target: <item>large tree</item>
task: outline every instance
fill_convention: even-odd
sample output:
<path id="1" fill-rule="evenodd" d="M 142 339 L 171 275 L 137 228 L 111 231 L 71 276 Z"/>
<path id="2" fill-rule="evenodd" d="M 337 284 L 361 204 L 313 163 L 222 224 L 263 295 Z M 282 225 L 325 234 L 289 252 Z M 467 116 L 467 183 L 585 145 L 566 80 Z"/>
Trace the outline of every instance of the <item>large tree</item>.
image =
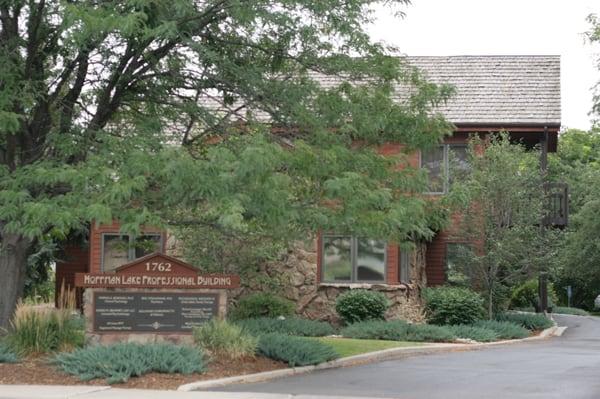
<path id="1" fill-rule="evenodd" d="M 420 191 L 423 177 L 408 168 L 391 167 L 403 157 L 386 158 L 379 155 L 374 146 L 387 141 L 400 141 L 412 148 L 423 148 L 439 141 L 452 128 L 433 108 L 451 94 L 450 88 L 432 85 L 400 58 L 390 56 L 395 50 L 372 42 L 363 28 L 372 21 L 371 7 L 384 2 L 395 13 L 407 0 L 346 0 L 190 0 L 118 1 L 0 0 L 0 326 L 5 326 L 22 291 L 27 259 L 39 240 L 62 239 L 75 230 L 84 230 L 90 221 L 106 222 L 116 218 L 123 222 L 123 229 L 135 233 L 143 223 L 209 227 L 220 234 L 259 232 L 274 236 L 331 228 L 404 240 L 416 233 L 427 237 L 441 218 L 431 218 L 422 199 L 409 194 Z M 399 84 L 407 89 L 398 101 L 392 100 Z"/>

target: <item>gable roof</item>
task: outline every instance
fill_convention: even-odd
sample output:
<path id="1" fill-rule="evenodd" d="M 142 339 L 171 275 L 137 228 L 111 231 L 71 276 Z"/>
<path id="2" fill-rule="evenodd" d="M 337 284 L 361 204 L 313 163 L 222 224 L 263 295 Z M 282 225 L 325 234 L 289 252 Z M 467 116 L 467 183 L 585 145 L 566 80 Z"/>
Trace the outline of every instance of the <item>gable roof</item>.
<path id="1" fill-rule="evenodd" d="M 429 80 L 435 83 L 449 83 L 456 87 L 456 93 L 447 103 L 439 108 L 446 118 L 455 124 L 561 125 L 560 56 L 551 55 L 547 56 L 528 55 L 526 56 L 437 56 L 407 57 L 408 63 L 422 70 Z"/>
<path id="2" fill-rule="evenodd" d="M 560 75 L 560 55 L 497 55 L 495 56 L 420 56 L 404 57 L 407 63 L 421 70 L 431 83 L 453 85 L 456 91 L 453 97 L 445 104 L 441 104 L 437 109 L 451 122 L 457 125 L 497 126 L 501 127 L 520 126 L 560 126 L 561 120 Z M 205 97 L 200 100 L 204 106 L 218 112 L 226 113 L 240 107 L 239 103 L 229 106 L 225 106 L 214 98 Z M 325 88 L 336 86 L 341 82 L 339 77 L 312 72 L 310 76 Z M 405 100 L 411 88 L 399 84 L 395 97 L 398 102 Z M 253 110 L 257 120 L 268 121 L 270 116 L 262 110 Z"/>

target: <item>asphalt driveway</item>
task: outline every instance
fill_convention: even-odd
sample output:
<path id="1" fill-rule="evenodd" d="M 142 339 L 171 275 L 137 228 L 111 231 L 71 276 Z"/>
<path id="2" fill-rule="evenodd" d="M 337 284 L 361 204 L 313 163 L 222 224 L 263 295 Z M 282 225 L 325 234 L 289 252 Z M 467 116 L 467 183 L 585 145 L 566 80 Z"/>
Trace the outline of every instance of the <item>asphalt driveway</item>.
<path id="1" fill-rule="evenodd" d="M 509 399 L 518 398 L 554 398 L 577 399 L 581 398 L 600 399 L 600 318 L 575 316 L 556 316 L 559 326 L 569 326 L 563 336 L 545 340 L 506 345 L 471 351 L 428 355 L 383 362 L 370 365 L 328 370 L 262 383 L 231 386 L 220 390 L 225 391 L 349 396 L 446 399 L 493 398 Z"/>

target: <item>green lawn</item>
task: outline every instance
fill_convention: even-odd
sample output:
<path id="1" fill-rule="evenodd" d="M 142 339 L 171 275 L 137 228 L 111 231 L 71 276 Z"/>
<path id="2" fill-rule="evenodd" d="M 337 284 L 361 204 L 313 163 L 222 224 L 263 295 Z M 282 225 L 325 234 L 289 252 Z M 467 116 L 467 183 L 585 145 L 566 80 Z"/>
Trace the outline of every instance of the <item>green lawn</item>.
<path id="1" fill-rule="evenodd" d="M 312 338 L 332 346 L 337 353 L 342 357 L 346 357 L 360 354 L 370 352 L 399 347 L 416 346 L 421 346 L 421 343 L 400 341 L 371 340 L 363 339 L 340 338 L 326 337 L 319 337 L 317 338 Z"/>

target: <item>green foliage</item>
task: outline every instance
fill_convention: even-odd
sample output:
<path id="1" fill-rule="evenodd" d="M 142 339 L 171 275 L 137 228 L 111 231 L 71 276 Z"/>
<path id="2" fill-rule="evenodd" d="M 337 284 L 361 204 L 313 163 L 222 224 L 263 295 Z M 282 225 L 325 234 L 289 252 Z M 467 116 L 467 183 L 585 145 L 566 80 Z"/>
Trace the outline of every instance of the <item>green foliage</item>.
<path id="1" fill-rule="evenodd" d="M 514 288 L 511 294 L 510 304 L 511 308 L 521 308 L 530 307 L 537 308 L 539 305 L 538 288 L 539 284 L 538 279 L 533 278 Z M 548 291 L 548 302 L 549 306 L 553 306 L 558 300 L 552 284 L 548 283 L 547 287 Z"/>
<path id="2" fill-rule="evenodd" d="M 588 312 L 582 309 L 570 307 L 564 307 L 554 306 L 551 313 L 558 314 L 576 315 L 581 316 L 589 316 Z"/>
<path id="3" fill-rule="evenodd" d="M 339 356 L 331 346 L 318 341 L 300 337 L 295 337 L 282 334 L 274 334 L 265 334 L 260 337 L 258 349 L 261 354 L 272 359 L 286 362 L 292 367 L 318 364 L 338 358 Z"/>
<path id="4" fill-rule="evenodd" d="M 485 298 L 488 316 L 491 319 L 494 313 L 507 307 L 509 288 L 519 282 L 525 276 L 544 268 L 554 256 L 554 252 L 548 250 L 554 243 L 554 234 L 543 234 L 539 228 L 540 215 L 546 203 L 537 154 L 527 150 L 524 146 L 511 143 L 506 133 L 491 138 L 489 143 L 474 138 L 470 146 L 471 172 L 454 184 L 450 201 L 455 204 L 454 210 L 462 214 L 462 222 L 459 230 L 461 239 L 478 244 L 479 250 L 470 252 L 460 265 L 464 274 L 470 276 L 471 288 L 481 293 Z M 536 243 L 536 245 L 526 245 L 522 243 Z"/>
<path id="5" fill-rule="evenodd" d="M 370 320 L 383 320 L 385 317 L 385 313 L 389 307 L 389 302 L 386 296 L 381 292 L 369 290 L 357 289 L 355 290 L 350 290 L 338 296 L 335 305 L 337 313 L 346 324 L 350 324 L 361 321 Z"/>
<path id="6" fill-rule="evenodd" d="M 40 308 L 22 304 L 18 306 L 5 339 L 8 346 L 20 355 L 39 354 L 72 349 L 84 345 L 84 331 L 82 319 L 78 316 L 73 315 L 72 311 L 68 309 Z"/>
<path id="7" fill-rule="evenodd" d="M 419 346 L 421 345 L 411 342 L 393 341 L 345 338 L 333 337 L 319 337 L 318 340 L 333 347 L 336 352 L 342 357 L 354 356 L 359 354 L 401 347 L 414 346 Z"/>
<path id="8" fill-rule="evenodd" d="M 125 382 L 132 377 L 138 377 L 144 374 L 153 372 L 171 374 L 179 373 L 184 374 L 198 373 L 205 370 L 205 362 L 202 352 L 198 349 L 191 347 L 168 344 L 148 344 L 144 345 L 131 343 L 121 343 L 108 346 L 93 346 L 76 350 L 70 353 L 61 353 L 55 356 L 52 363 L 65 373 L 76 376 L 83 381 L 87 381 L 99 378 L 106 379 L 107 383 L 112 384 Z"/>
<path id="9" fill-rule="evenodd" d="M 529 331 L 520 325 L 512 322 L 507 321 L 489 320 L 479 320 L 473 324 L 474 326 L 491 330 L 495 331 L 499 339 L 520 339 L 525 338 L 529 336 Z"/>
<path id="10" fill-rule="evenodd" d="M 494 330 L 479 326 L 469 325 L 464 325 L 453 325 L 448 327 L 457 338 L 468 339 L 480 342 L 490 342 L 498 340 L 499 334 Z"/>
<path id="11" fill-rule="evenodd" d="M 314 337 L 333 335 L 336 331 L 329 323 L 293 317 L 287 318 L 268 318 L 262 317 L 260 318 L 239 320 L 235 322 L 244 330 L 256 336 L 269 333 L 278 333 L 288 335 Z"/>
<path id="12" fill-rule="evenodd" d="M 479 294 L 466 288 L 452 287 L 440 287 L 436 288 L 429 288 L 425 290 L 424 294 L 426 305 L 427 318 L 430 323 L 442 325 L 469 324 L 474 322 L 482 317 L 483 313 L 483 300 Z"/>
<path id="13" fill-rule="evenodd" d="M 17 356 L 7 345 L 2 342 L 0 342 L 0 364 L 5 363 L 15 363 L 19 360 Z"/>
<path id="14" fill-rule="evenodd" d="M 382 5 L 396 9 L 408 0 L 353 0 L 335 3 L 295 0 L 280 2 L 215 2 L 180 0 L 159 3 L 124 0 L 117 7 L 111 2 L 64 2 L 52 0 L 40 3 L 8 2 L 3 14 L 35 17 L 14 19 L 14 29 L 3 30 L 0 53 L 2 91 L 0 105 L 0 235 L 26 247 L 27 253 L 38 239 L 63 240 L 72 232 L 85 230 L 91 220 L 101 223 L 120 220 L 124 232 L 136 234 L 144 224 L 194 230 L 184 238 L 186 255 L 196 250 L 197 258 L 216 270 L 223 256 L 223 267 L 232 270 L 250 268 L 274 254 L 268 246 L 256 253 L 246 248 L 275 239 L 278 246 L 319 230 L 346 230 L 358 235 L 385 238 L 409 237 L 429 238 L 447 222 L 447 211 L 443 206 L 411 193 L 421 193 L 425 183 L 423 174 L 410 167 L 391 167 L 407 163 L 405 154 L 387 158 L 378 153 L 377 144 L 402 141 L 410 150 L 433 147 L 454 128 L 435 109 L 454 93 L 450 86 L 433 84 L 398 56 L 395 49 L 372 42 L 366 28 L 372 21 L 371 7 Z M 5 323 L 17 296 L 9 292 L 6 309 L 0 309 L 0 323 Z M 280 127 L 294 126 L 293 131 L 274 134 L 264 121 Z M 394 100 L 398 84 L 409 88 L 403 102 Z M 10 260 L 11 271 L 24 270 L 24 258 Z M 226 254 L 213 238 L 225 237 Z M 324 75 L 332 84 L 321 86 L 316 76 Z M 7 258 L 9 251 L 0 248 L 0 256 Z"/>
<path id="15" fill-rule="evenodd" d="M 499 321 L 507 321 L 516 324 L 520 325 L 525 328 L 532 331 L 537 331 L 546 329 L 551 327 L 555 324 L 543 314 L 527 313 L 518 313 L 508 312 L 497 315 L 496 318 Z"/>
<path id="16" fill-rule="evenodd" d="M 213 319 L 211 321 L 199 327 L 194 329 L 193 334 L 195 343 L 202 348 L 207 350 L 211 353 L 220 356 L 225 356 L 231 358 L 237 358 L 245 356 L 254 356 L 257 348 L 258 340 L 238 326 L 230 323 L 225 320 Z"/>
<path id="17" fill-rule="evenodd" d="M 354 323 L 344 328 L 340 332 L 341 335 L 348 338 L 389 340 L 398 341 L 433 342 L 451 342 L 456 338 L 451 330 L 445 326 L 441 326 L 422 324 L 409 324 L 400 320 L 394 320 L 390 321 L 366 321 Z"/>
<path id="18" fill-rule="evenodd" d="M 289 316 L 293 314 L 295 310 L 293 302 L 275 295 L 268 293 L 254 293 L 241 298 L 235 307 L 231 312 L 231 318 L 234 320 L 263 317 L 270 317 Z"/>

